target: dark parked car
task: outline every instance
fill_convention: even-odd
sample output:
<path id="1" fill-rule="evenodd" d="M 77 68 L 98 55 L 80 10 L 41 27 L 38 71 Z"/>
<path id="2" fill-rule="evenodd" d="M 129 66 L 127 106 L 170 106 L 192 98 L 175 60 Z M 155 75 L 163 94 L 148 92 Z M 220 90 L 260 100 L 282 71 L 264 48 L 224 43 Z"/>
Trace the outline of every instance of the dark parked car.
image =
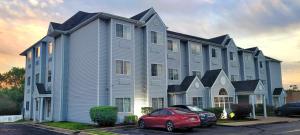
<path id="1" fill-rule="evenodd" d="M 281 116 L 287 116 L 296 115 L 300 115 L 300 102 L 296 103 L 288 103 L 280 107 L 276 108 L 275 113 L 276 115 Z"/>
<path id="2" fill-rule="evenodd" d="M 171 107 L 176 107 L 188 110 L 198 114 L 200 118 L 201 122 L 201 126 L 207 126 L 209 127 L 216 124 L 217 120 L 217 118 L 215 114 L 210 112 L 205 111 L 202 109 L 196 106 L 188 105 L 175 105 Z"/>
<path id="3" fill-rule="evenodd" d="M 138 124 L 139 128 L 145 128 L 149 127 L 154 128 L 165 128 L 167 131 L 171 132 L 175 129 L 180 128 L 186 128 L 191 129 L 199 125 L 200 123 L 200 119 L 198 115 L 189 111 L 183 109 L 177 108 L 163 108 L 165 109 L 160 109 L 156 110 L 149 114 L 143 116 L 139 119 Z"/>

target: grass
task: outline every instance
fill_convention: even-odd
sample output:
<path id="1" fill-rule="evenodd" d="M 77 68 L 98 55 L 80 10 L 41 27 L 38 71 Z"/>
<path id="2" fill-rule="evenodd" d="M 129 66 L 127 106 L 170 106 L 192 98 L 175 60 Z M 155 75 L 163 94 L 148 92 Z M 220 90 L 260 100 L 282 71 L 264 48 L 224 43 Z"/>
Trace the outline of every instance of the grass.
<path id="1" fill-rule="evenodd" d="M 258 120 L 257 119 L 247 118 L 243 119 L 239 119 L 237 120 L 229 119 L 220 119 L 216 122 L 219 123 L 228 123 L 241 122 L 254 121 Z"/>
<path id="2" fill-rule="evenodd" d="M 82 130 L 94 128 L 92 125 L 82 124 L 83 123 L 69 122 L 45 122 L 47 123 L 42 123 L 48 126 L 61 128 L 65 129 L 76 130 Z"/>
<path id="3" fill-rule="evenodd" d="M 93 129 L 89 129 L 84 131 L 93 135 L 118 135 L 114 133 L 101 130 Z"/>

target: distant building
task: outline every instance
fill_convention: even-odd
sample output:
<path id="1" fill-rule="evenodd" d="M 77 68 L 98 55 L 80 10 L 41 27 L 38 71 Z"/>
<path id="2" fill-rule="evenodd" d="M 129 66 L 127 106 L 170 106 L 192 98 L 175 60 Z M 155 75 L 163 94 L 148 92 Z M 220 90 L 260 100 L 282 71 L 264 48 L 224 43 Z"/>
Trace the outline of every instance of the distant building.
<path id="1" fill-rule="evenodd" d="M 224 107 L 230 111 L 231 104 L 239 102 L 261 104 L 265 103 L 278 106 L 285 102 L 285 93 L 282 86 L 280 61 L 266 56 L 256 47 L 245 49 L 238 47 L 229 35 L 224 35 L 209 39 L 189 35 L 167 30 L 167 27 L 153 8 L 151 8 L 130 18 L 123 17 L 106 13 L 88 13 L 80 11 L 62 24 L 51 22 L 49 26 L 47 35 L 39 41 L 20 54 L 26 57 L 26 77 L 24 95 L 25 118 L 37 121 L 70 121 L 90 123 L 89 109 L 94 106 L 109 105 L 118 107 L 118 122 L 122 121 L 124 116 L 132 114 L 140 115 L 142 107 L 150 106 L 154 108 L 160 108 L 178 104 L 192 104 L 203 108 L 218 107 Z"/>

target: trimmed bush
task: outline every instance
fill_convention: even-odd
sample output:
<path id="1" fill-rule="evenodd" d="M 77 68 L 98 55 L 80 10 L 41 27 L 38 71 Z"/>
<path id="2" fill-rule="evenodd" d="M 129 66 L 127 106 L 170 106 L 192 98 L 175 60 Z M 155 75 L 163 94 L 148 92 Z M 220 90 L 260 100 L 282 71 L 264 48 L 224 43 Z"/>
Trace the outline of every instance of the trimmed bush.
<path id="1" fill-rule="evenodd" d="M 235 119 L 242 119 L 248 117 L 251 112 L 252 111 L 251 106 L 250 104 L 232 104 L 231 106 L 232 112 L 236 115 L 232 118 Z"/>
<path id="2" fill-rule="evenodd" d="M 98 124 L 98 126 L 114 126 L 115 122 L 116 124 L 117 116 L 117 107 L 109 106 L 97 106 L 99 107 L 94 107 L 90 109 L 90 117 L 92 121 Z"/>
<path id="3" fill-rule="evenodd" d="M 127 115 L 129 116 L 125 116 L 124 119 L 124 123 L 127 124 L 136 124 L 138 120 L 138 117 L 135 115 Z"/>
<path id="4" fill-rule="evenodd" d="M 223 108 L 217 107 L 213 107 L 215 108 L 209 108 L 204 110 L 210 112 L 211 112 L 215 114 L 218 119 L 220 118 L 222 113 L 223 113 Z"/>
<path id="5" fill-rule="evenodd" d="M 142 107 L 141 109 L 141 113 L 144 115 L 151 113 L 153 110 L 153 108 L 151 107 Z"/>

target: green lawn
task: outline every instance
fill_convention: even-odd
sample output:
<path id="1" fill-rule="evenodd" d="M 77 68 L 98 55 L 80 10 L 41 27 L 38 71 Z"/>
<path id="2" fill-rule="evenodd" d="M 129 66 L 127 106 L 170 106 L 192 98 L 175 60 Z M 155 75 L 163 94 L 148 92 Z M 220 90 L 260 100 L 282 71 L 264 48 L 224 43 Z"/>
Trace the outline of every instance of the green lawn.
<path id="1" fill-rule="evenodd" d="M 230 119 L 220 119 L 216 122 L 219 123 L 228 123 L 241 122 L 254 121 L 258 120 L 257 119 L 247 118 L 243 119 L 234 120 Z"/>
<path id="2" fill-rule="evenodd" d="M 47 122 L 43 123 L 43 124 L 48 126 L 60 128 L 72 130 L 79 131 L 79 130 L 82 131 L 89 133 L 93 135 L 116 135 L 116 134 L 109 132 L 99 129 L 98 130 L 95 126 L 86 124 L 79 123 L 73 122 Z"/>

